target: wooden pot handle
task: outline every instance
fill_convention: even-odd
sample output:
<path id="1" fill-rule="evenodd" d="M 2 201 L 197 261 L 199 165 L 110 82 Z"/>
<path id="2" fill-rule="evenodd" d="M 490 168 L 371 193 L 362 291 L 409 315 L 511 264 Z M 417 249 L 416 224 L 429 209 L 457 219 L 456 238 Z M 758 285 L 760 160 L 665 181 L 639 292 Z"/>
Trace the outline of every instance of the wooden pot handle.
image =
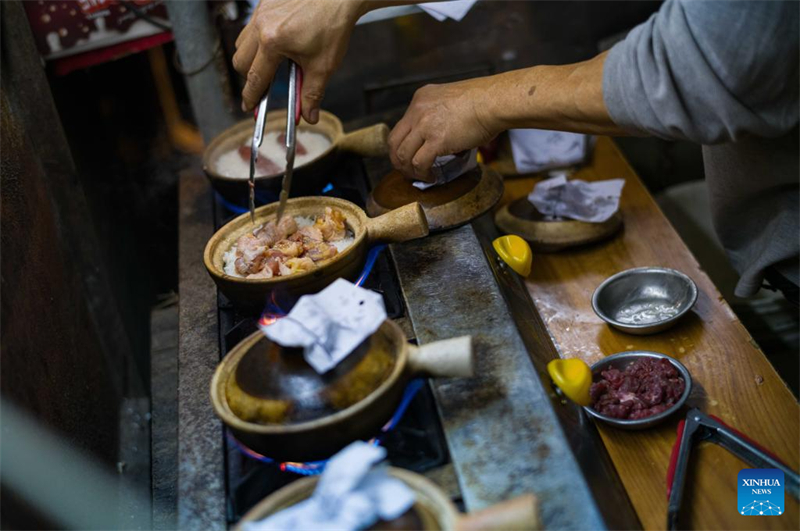
<path id="1" fill-rule="evenodd" d="M 337 147 L 342 150 L 348 151 L 364 157 L 371 157 L 384 156 L 388 154 L 388 143 L 389 127 L 383 123 L 379 123 L 374 125 L 353 131 L 342 136 L 337 143 Z"/>
<path id="2" fill-rule="evenodd" d="M 542 529 L 538 516 L 537 499 L 534 494 L 525 494 L 507 501 L 497 504 L 482 510 L 459 517 L 455 526 L 456 531 L 534 531 Z"/>
<path id="3" fill-rule="evenodd" d="M 409 345 L 409 366 L 413 374 L 434 377 L 471 377 L 474 373 L 474 358 L 473 354 L 471 336 L 463 336 L 440 341 L 418 346 Z"/>
<path id="4" fill-rule="evenodd" d="M 378 217 L 367 219 L 367 236 L 370 241 L 393 243 L 402 242 L 426 236 L 429 232 L 427 219 L 421 206 L 416 201 L 391 211 Z"/>

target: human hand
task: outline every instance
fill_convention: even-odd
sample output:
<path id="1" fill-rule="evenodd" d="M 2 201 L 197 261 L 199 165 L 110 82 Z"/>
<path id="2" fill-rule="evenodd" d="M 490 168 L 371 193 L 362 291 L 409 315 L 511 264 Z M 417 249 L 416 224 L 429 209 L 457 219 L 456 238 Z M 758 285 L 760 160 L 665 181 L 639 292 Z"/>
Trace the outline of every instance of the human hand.
<path id="1" fill-rule="evenodd" d="M 431 182 L 433 178 L 430 171 L 436 157 L 456 153 L 482 145 L 491 140 L 500 132 L 501 128 L 486 110 L 487 98 L 491 93 L 491 78 L 478 78 L 470 80 L 440 85 L 427 85 L 418 90 L 405 114 L 388 136 L 391 163 L 409 179 Z"/>
<path id="2" fill-rule="evenodd" d="M 317 123 L 320 106 L 328 80 L 340 63 L 346 51 L 354 25 L 366 8 L 361 0 L 312 1 L 306 2 L 299 0 L 261 0 L 248 23 L 236 40 L 237 50 L 233 58 L 234 68 L 247 79 L 242 95 L 242 110 L 248 111 L 254 108 L 265 93 L 275 74 L 276 69 L 284 57 L 293 60 L 303 69 L 302 106 L 303 117 L 309 123 Z"/>

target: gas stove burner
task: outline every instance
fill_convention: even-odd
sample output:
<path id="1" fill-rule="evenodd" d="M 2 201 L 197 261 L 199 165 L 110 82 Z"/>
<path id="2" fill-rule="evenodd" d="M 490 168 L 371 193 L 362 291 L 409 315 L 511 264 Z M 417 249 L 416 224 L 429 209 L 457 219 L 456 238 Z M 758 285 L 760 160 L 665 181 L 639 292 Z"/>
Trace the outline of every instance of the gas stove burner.
<path id="1" fill-rule="evenodd" d="M 300 475 L 311 476 L 321 474 L 324 470 L 328 460 L 309 462 L 278 462 L 251 449 L 236 439 L 231 433 L 227 432 L 228 438 L 239 451 L 247 457 L 264 463 L 275 464 L 284 472 L 289 472 Z M 384 435 L 388 433 L 399 423 L 412 400 L 425 382 L 421 379 L 415 379 L 410 382 L 406 388 L 399 406 L 391 418 L 381 429 L 380 434 L 370 440 L 369 443 L 381 446 Z"/>
<path id="2" fill-rule="evenodd" d="M 363 207 L 364 202 L 358 191 L 350 188 L 334 186 L 331 182 L 319 190 L 319 195 L 346 199 Z M 216 202 L 222 209 L 226 220 L 232 216 L 237 216 L 249 212 L 249 209 L 245 203 L 241 204 L 215 191 L 214 194 Z M 278 201 L 278 194 L 269 190 L 256 189 L 255 194 L 255 202 L 257 207 L 272 203 Z"/>
<path id="3" fill-rule="evenodd" d="M 248 206 L 239 205 L 223 197 L 219 192 L 215 192 L 215 198 L 218 204 L 230 215 L 240 215 L 249 212 Z M 261 190 L 257 190 L 255 193 L 255 202 L 257 207 L 262 206 L 277 201 L 277 197 L 274 193 Z"/>

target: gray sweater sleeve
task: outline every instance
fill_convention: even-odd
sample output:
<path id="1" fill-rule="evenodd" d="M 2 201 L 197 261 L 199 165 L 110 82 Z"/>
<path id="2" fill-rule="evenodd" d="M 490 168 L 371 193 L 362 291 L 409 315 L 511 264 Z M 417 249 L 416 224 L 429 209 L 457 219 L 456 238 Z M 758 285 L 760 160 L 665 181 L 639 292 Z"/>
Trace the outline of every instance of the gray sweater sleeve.
<path id="1" fill-rule="evenodd" d="M 772 138 L 783 135 L 798 124 L 798 2 L 761 1 L 669 0 L 648 21 L 634 28 L 624 40 L 613 47 L 605 61 L 603 81 L 604 100 L 614 122 L 622 127 L 668 139 L 684 139 L 703 144 L 735 141 L 748 134 Z"/>

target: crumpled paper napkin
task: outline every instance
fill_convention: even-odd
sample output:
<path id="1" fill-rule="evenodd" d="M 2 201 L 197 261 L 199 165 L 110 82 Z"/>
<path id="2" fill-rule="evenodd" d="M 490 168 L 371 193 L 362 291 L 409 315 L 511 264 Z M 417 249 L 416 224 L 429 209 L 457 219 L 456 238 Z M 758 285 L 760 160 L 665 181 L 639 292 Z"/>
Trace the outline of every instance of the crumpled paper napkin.
<path id="1" fill-rule="evenodd" d="M 621 193 L 625 183 L 624 179 L 616 179 L 592 182 L 588 182 L 578 179 L 568 180 L 564 173 L 537 183 L 532 192 L 527 196 L 529 200 L 543 215 L 555 218 L 568 218 L 581 221 L 596 223 L 601 223 L 607 220 L 618 210 Z"/>
<path id="2" fill-rule="evenodd" d="M 471 150 L 465 151 L 455 154 L 437 157 L 431 169 L 431 173 L 435 178 L 435 182 L 431 183 L 420 181 L 412 182 L 413 186 L 423 191 L 429 188 L 447 183 L 474 169 L 477 165 L 477 148 Z"/>
<path id="3" fill-rule="evenodd" d="M 332 369 L 348 355 L 383 323 L 387 317 L 383 300 L 380 294 L 357 286 L 341 278 L 317 294 L 302 296 L 289 314 L 269 325 L 262 325 L 261 329 L 268 338 L 285 347 L 304 347 L 304 358 L 318 373 L 322 374 Z"/>
<path id="4" fill-rule="evenodd" d="M 313 494 L 310 498 L 259 521 L 246 523 L 242 526 L 244 531 L 293 531 L 322 530 L 353 531 L 369 527 L 379 520 L 390 521 L 402 516 L 414 504 L 415 494 L 406 484 L 388 474 L 384 466 L 375 466 L 386 457 L 385 448 L 358 441 L 351 444 L 334 456 L 328 463 Z"/>
<path id="5" fill-rule="evenodd" d="M 532 129 L 509 129 L 509 135 L 515 167 L 519 173 L 533 173 L 550 169 L 578 164 L 583 162 L 588 152 L 590 136 L 566 132 Z"/>
<path id="6" fill-rule="evenodd" d="M 450 18 L 456 21 L 460 21 L 478 0 L 453 0 L 446 2 L 433 2 L 418 4 L 419 7 L 440 22 Z"/>

